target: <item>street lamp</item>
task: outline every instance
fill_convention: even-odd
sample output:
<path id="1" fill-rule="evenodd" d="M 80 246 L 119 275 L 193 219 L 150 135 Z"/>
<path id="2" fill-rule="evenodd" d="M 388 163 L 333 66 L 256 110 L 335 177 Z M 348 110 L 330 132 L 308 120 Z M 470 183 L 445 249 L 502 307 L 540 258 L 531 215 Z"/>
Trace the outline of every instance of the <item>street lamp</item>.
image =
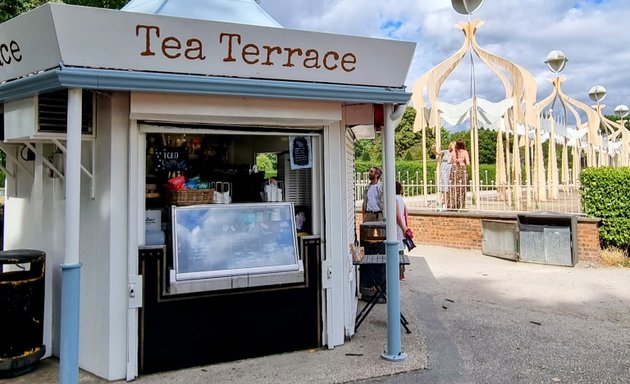
<path id="1" fill-rule="evenodd" d="M 607 92 L 604 86 L 597 85 L 592 87 L 589 91 L 589 95 L 590 99 L 596 102 L 597 106 L 596 105 L 599 122 L 599 128 L 602 132 L 601 141 L 600 158 L 600 162 L 599 166 L 605 165 L 607 164 L 601 164 L 605 161 L 604 152 L 607 158 L 608 141 L 608 137 L 605 126 L 602 130 L 602 120 L 603 116 L 601 111 L 602 107 L 600 103 L 606 96 Z"/>
<path id="2" fill-rule="evenodd" d="M 596 102 L 599 107 L 599 103 L 606 97 L 607 92 L 605 87 L 601 86 L 597 85 L 599 86 L 593 86 L 589 91 L 589 96 L 593 101 L 597 101 Z"/>
<path id="3" fill-rule="evenodd" d="M 628 106 L 622 104 L 615 107 L 614 112 L 615 116 L 619 118 L 619 122 L 621 134 L 621 166 L 628 166 L 628 139 L 627 132 L 628 132 L 625 128 L 625 122 L 624 118 L 628 115 L 629 110 Z"/>
<path id="4" fill-rule="evenodd" d="M 568 60 L 563 51 L 558 50 L 554 50 L 549 52 L 545 61 L 549 68 L 553 73 L 557 73 L 561 72 L 564 68 Z"/>
<path id="5" fill-rule="evenodd" d="M 452 0 L 452 5 L 456 12 L 466 15 L 470 15 L 483 5 L 484 0 Z"/>
<path id="6" fill-rule="evenodd" d="M 562 157 L 562 181 L 568 181 L 568 169 L 567 128 L 567 108 L 565 102 L 561 96 L 561 85 L 564 79 L 560 78 L 559 74 L 565 67 L 568 60 L 563 51 L 559 50 L 554 50 L 549 52 L 545 61 L 550 71 L 557 76 L 552 81 L 554 89 L 553 93 L 554 97 L 551 107 L 548 111 L 547 118 L 550 124 L 549 139 L 549 150 L 547 182 L 550 189 L 551 195 L 554 199 L 558 197 L 558 176 L 556 146 L 556 138 L 555 123 L 553 115 L 556 100 L 559 99 L 562 106 L 563 117 L 562 122 L 564 126 L 563 133 L 564 139 Z M 539 154 L 542 158 L 542 146 Z"/>
<path id="7" fill-rule="evenodd" d="M 615 107 L 614 112 L 615 116 L 619 118 L 619 123 L 620 121 L 621 126 L 625 127 L 625 122 L 624 118 L 628 115 L 629 110 L 628 106 L 624 105 L 617 105 L 619 106 Z"/>

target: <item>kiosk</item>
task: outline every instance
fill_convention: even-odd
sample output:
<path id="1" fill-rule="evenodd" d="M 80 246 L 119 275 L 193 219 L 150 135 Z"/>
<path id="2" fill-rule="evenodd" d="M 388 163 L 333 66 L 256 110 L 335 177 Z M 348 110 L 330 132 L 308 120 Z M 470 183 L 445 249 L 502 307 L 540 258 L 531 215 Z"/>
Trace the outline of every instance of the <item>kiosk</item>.
<path id="1" fill-rule="evenodd" d="M 108 380 L 131 379 L 143 373 L 323 346 L 333 349 L 354 333 L 356 283 L 349 246 L 355 241 L 353 181 L 355 127 L 375 127 L 384 107 L 406 104 L 410 98 L 403 85 L 414 51 L 415 43 L 291 30 L 270 25 L 251 25 L 245 20 L 216 21 L 100 9 L 49 3 L 0 25 L 0 51 L 4 60 L 0 70 L 0 95 L 4 125 L 0 147 L 7 157 L 4 249 L 31 248 L 46 252 L 44 339 L 47 356 L 78 352 L 78 366 Z M 277 175 L 265 175 L 256 168 L 256 156 L 271 153 L 279 162 Z M 76 295 L 66 307 L 62 282 L 76 284 Z M 67 331 L 78 345 L 65 352 L 60 340 Z M 64 311 L 76 311 L 76 322 L 64 319 Z"/>

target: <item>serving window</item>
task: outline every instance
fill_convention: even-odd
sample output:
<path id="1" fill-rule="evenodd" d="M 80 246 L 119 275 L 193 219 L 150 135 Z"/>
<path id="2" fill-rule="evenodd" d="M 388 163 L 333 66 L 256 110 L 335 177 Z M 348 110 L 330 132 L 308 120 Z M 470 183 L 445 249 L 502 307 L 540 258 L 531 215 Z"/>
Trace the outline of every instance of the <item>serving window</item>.
<path id="1" fill-rule="evenodd" d="M 166 263 L 167 294 L 172 294 L 239 289 L 256 287 L 303 284 L 306 280 L 298 243 L 300 237 L 309 235 L 318 230 L 313 221 L 312 203 L 313 155 L 313 137 L 318 137 L 318 133 L 305 130 L 266 133 L 262 130 L 227 131 L 193 128 L 144 126 L 146 137 L 146 197 L 147 223 L 152 222 L 151 230 L 145 233 L 146 245 L 165 244 L 170 262 Z M 155 216 L 161 218 L 160 226 L 155 225 Z M 261 153 L 270 162 L 260 162 Z M 158 243 L 148 243 L 156 239 Z"/>

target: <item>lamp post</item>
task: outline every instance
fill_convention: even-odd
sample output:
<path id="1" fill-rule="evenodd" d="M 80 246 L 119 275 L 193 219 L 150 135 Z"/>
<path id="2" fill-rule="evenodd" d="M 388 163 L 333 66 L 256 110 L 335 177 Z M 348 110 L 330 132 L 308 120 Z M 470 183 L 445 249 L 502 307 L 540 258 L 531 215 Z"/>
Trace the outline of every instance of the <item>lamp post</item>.
<path id="1" fill-rule="evenodd" d="M 600 153 L 598 165 L 599 166 L 607 165 L 607 153 L 604 157 L 605 151 L 607 148 L 608 140 L 606 131 L 606 127 L 602 128 L 602 110 L 604 106 L 600 103 L 606 96 L 607 92 L 604 86 L 597 85 L 592 87 L 589 91 L 589 96 L 592 100 L 596 102 L 596 110 L 598 117 L 599 121 L 598 128 L 603 131 L 601 138 Z"/>
<path id="2" fill-rule="evenodd" d="M 618 105 L 614 110 L 614 114 L 619 118 L 618 122 L 620 127 L 621 133 L 621 151 L 620 155 L 621 157 L 621 161 L 619 165 L 623 166 L 627 166 L 630 160 L 628 154 L 629 150 L 628 145 L 628 133 L 629 133 L 625 127 L 625 122 L 624 118 L 628 115 L 629 109 L 626 105 Z"/>
<path id="3" fill-rule="evenodd" d="M 479 170 L 479 156 L 478 133 L 477 108 L 476 86 L 475 75 L 475 67 L 473 57 L 473 52 L 469 44 L 469 49 L 471 69 L 471 82 L 472 106 L 470 110 L 470 130 L 471 144 L 470 153 L 471 173 L 473 202 L 479 210 L 480 181 Z M 472 28 L 472 23 L 470 19 L 471 15 L 482 6 L 485 0 L 451 0 L 452 6 L 456 12 L 468 16 L 468 28 Z M 440 135 L 440 131 L 436 129 L 436 137 Z"/>
<path id="4" fill-rule="evenodd" d="M 548 168 L 547 183 L 551 197 L 554 199 L 558 199 L 558 187 L 559 181 L 557 164 L 555 120 L 552 113 L 555 106 L 556 99 L 559 99 L 563 109 L 563 123 L 565 127 L 564 131 L 566 132 L 567 116 L 567 110 L 566 105 L 561 96 L 561 85 L 564 79 L 560 77 L 559 73 L 563 71 L 568 59 L 562 50 L 554 50 L 549 52 L 545 61 L 550 71 L 556 75 L 552 82 L 554 89 L 554 96 L 551 108 L 547 117 L 549 121 L 550 127 L 548 162 Z M 569 157 L 566 152 L 567 148 L 566 134 L 565 133 L 563 151 L 563 181 L 567 182 L 568 172 L 568 161 L 564 160 Z M 545 172 L 542 168 L 542 161 L 540 163 L 537 163 L 540 174 L 539 182 L 542 181 L 542 176 Z M 541 143 L 539 157 L 542 160 L 542 145 Z"/>
<path id="5" fill-rule="evenodd" d="M 551 71 L 556 74 L 562 71 L 564 68 L 568 59 L 563 51 L 558 50 L 554 50 L 549 52 L 545 61 Z"/>
<path id="6" fill-rule="evenodd" d="M 614 112 L 615 116 L 619 118 L 619 122 L 621 126 L 625 127 L 625 122 L 624 118 L 628 115 L 629 109 L 626 105 L 617 105 L 619 106 L 615 107 Z"/>
<path id="7" fill-rule="evenodd" d="M 452 5 L 455 11 L 461 14 L 470 15 L 479 8 L 481 7 L 485 0 L 452 0 Z"/>

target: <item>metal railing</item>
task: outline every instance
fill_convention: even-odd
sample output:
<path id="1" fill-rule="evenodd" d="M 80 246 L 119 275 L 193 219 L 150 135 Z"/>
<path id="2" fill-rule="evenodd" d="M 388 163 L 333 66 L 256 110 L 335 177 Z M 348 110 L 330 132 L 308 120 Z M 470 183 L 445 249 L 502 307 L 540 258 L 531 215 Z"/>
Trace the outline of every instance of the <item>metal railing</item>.
<path id="1" fill-rule="evenodd" d="M 569 213 L 582 213 L 580 198 L 580 189 L 578 184 L 560 184 L 554 188 L 544 185 L 539 187 L 535 186 L 527 186 L 499 185 L 490 180 L 488 184 L 484 183 L 475 188 L 471 181 L 465 185 L 451 186 L 455 187 L 463 187 L 465 191 L 465 201 L 460 209 L 450 208 L 446 197 L 446 209 L 454 211 L 461 210 L 472 211 L 506 212 L 539 211 Z M 427 181 L 425 195 L 425 185 L 417 174 L 412 177 L 398 173 L 397 180 L 403 185 L 403 195 L 408 208 L 436 210 L 443 210 L 444 195 L 438 191 L 438 185 L 432 180 Z M 356 173 L 354 178 L 355 184 L 355 202 L 357 207 L 361 207 L 363 190 L 370 181 L 366 173 Z M 479 194 L 474 193 L 476 188 Z"/>

